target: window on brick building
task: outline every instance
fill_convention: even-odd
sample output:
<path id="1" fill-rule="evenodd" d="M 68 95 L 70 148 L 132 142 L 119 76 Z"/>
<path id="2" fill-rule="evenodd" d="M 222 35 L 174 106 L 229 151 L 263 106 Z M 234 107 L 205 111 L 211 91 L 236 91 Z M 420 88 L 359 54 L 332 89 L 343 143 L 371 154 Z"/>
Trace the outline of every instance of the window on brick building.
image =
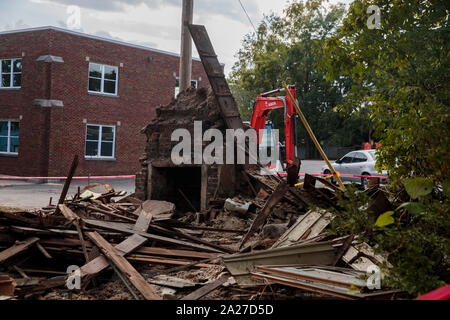
<path id="1" fill-rule="evenodd" d="M 115 126 L 97 125 L 88 124 L 86 131 L 86 139 L 85 158 L 114 158 L 115 148 Z"/>
<path id="2" fill-rule="evenodd" d="M 117 89 L 118 67 L 111 66 L 98 64 L 94 63 L 89 63 L 89 83 L 88 92 L 95 92 L 116 95 L 117 93 Z"/>
<path id="3" fill-rule="evenodd" d="M 175 90 L 175 99 L 179 93 L 179 79 L 180 78 L 176 77 Z M 198 81 L 196 80 L 191 80 L 191 86 L 195 88 L 199 87 L 198 86 Z"/>
<path id="4" fill-rule="evenodd" d="M 0 154 L 10 154 L 17 155 L 19 147 L 19 121 L 0 120 Z"/>
<path id="5" fill-rule="evenodd" d="M 21 88 L 22 64 L 22 59 L 0 59 L 0 72 L 1 76 L 0 87 L 3 88 Z"/>

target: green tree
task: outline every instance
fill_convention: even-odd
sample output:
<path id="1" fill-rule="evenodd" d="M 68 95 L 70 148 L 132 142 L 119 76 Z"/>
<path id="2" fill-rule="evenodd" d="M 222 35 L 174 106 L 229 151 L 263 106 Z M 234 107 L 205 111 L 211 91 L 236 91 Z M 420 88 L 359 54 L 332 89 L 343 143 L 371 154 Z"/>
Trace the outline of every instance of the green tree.
<path id="1" fill-rule="evenodd" d="M 335 35 L 345 10 L 343 5 L 335 5 L 327 6 L 325 1 L 315 1 L 297 1 L 290 4 L 285 10 L 282 16 L 271 15 L 266 17 L 259 26 L 256 34 L 250 34 L 245 37 L 242 48 L 237 55 L 238 60 L 234 66 L 230 79 L 230 83 L 232 91 L 239 103 L 241 114 L 245 120 L 250 120 L 255 99 L 260 93 L 282 87 L 283 82 L 295 84 L 297 89 L 297 97 L 303 111 L 320 142 L 324 144 L 339 146 L 352 146 L 368 140 L 368 136 L 370 124 L 367 117 L 363 117 L 359 114 L 346 114 L 343 118 L 334 108 L 343 102 L 343 98 L 352 85 L 351 77 L 344 75 L 334 81 L 326 81 L 326 70 L 321 70 L 318 66 L 323 57 L 323 48 L 325 40 Z M 305 143 L 299 146 L 306 149 L 310 152 L 316 150 L 312 142 L 301 124 L 298 124 L 298 138 Z M 277 128 L 283 128 L 283 113 L 275 111 L 268 116 L 275 124 Z M 281 139 L 285 134 L 280 130 Z"/>
<path id="2" fill-rule="evenodd" d="M 393 267 L 387 271 L 389 284 L 416 295 L 436 288 L 450 281 L 449 196 L 449 99 L 449 14 L 448 1 L 395 0 L 357 0 L 352 3 L 337 34 L 327 40 L 323 53 L 322 67 L 327 70 L 327 76 L 330 81 L 346 74 L 355 81 L 341 107 L 342 111 L 354 113 L 368 112 L 376 128 L 376 135 L 381 139 L 382 147 L 378 150 L 377 167 L 386 166 L 390 171 L 392 200 L 396 202 L 397 210 L 382 214 L 388 224 L 380 223 L 380 217 L 372 217 L 366 208 L 370 200 L 350 190 L 338 201 L 342 209 L 333 221 L 333 230 L 339 234 L 360 234 L 360 238 L 375 246 L 381 252 L 388 255 Z M 379 7 L 381 22 L 378 28 L 369 28 L 367 22 L 372 12 L 367 13 L 370 4 Z M 407 202 L 401 205 L 401 198 Z"/>
<path id="3" fill-rule="evenodd" d="M 329 80 L 338 78 L 345 74 L 352 77 L 356 82 L 348 93 L 342 109 L 351 112 L 358 112 L 362 109 L 368 109 L 382 143 L 379 153 L 378 165 L 390 168 L 391 179 L 396 182 L 412 174 L 434 178 L 441 182 L 448 177 L 449 142 L 449 76 L 450 50 L 448 1 L 389 1 L 385 0 L 369 1 L 365 0 L 353 2 L 337 35 L 327 39 L 322 64 L 326 69 Z M 378 6 L 381 14 L 380 29 L 369 29 L 367 25 L 368 14 L 367 10 L 370 5 Z"/>

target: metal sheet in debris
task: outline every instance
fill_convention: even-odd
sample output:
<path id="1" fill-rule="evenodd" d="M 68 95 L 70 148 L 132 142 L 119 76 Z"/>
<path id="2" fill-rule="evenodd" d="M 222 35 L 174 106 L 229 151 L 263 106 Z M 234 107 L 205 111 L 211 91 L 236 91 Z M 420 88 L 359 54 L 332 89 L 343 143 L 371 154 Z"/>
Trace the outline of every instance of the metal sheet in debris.
<path id="1" fill-rule="evenodd" d="M 280 275 L 304 280 L 308 280 L 332 285 L 347 288 L 353 286 L 361 288 L 366 286 L 366 281 L 363 279 L 361 279 L 361 273 L 356 273 L 351 274 L 339 272 L 317 268 L 309 268 L 287 267 L 268 267 L 260 266 L 262 267 L 257 267 L 257 271 L 261 271 L 265 273 Z"/>
<path id="2" fill-rule="evenodd" d="M 308 244 L 304 244 L 252 252 L 251 253 L 235 254 L 223 257 L 222 260 L 232 275 L 244 275 L 254 271 L 256 266 L 267 265 L 298 265 L 302 264 L 315 265 L 331 265 L 334 258 L 336 249 L 332 245 L 332 241 Z"/>

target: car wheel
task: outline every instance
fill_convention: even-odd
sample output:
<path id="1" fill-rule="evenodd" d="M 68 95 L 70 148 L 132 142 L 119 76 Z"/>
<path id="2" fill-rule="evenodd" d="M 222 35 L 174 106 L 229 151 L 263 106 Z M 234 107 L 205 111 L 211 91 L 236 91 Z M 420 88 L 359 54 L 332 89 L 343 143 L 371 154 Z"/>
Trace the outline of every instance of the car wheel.
<path id="1" fill-rule="evenodd" d="M 333 175 L 330 179 L 330 182 L 335 185 L 336 185 L 336 182 Z M 325 169 L 324 174 L 329 175 L 331 175 L 332 174 L 330 170 L 326 170 Z"/>
<path id="2" fill-rule="evenodd" d="M 361 177 L 361 184 L 364 190 L 367 189 L 368 189 L 369 183 L 369 179 L 366 177 Z M 362 175 L 364 175 L 368 176 L 370 174 L 366 173 L 362 173 Z"/>

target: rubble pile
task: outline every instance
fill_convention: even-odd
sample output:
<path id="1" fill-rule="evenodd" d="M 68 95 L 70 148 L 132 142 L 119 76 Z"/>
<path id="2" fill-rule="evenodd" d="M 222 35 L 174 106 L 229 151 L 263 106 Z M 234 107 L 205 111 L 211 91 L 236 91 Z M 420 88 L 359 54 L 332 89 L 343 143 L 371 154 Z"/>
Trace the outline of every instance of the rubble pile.
<path id="1" fill-rule="evenodd" d="M 0 212 L 0 293 L 4 298 L 35 299 L 275 299 L 319 297 L 324 295 L 347 299 L 387 298 L 399 292 L 387 289 L 370 290 L 364 285 L 368 266 L 386 262 L 385 258 L 375 254 L 369 245 L 359 243 L 356 236 L 337 238 L 326 232 L 332 217 L 324 202 L 335 202 L 335 189 L 324 186 L 317 188 L 311 184 L 301 187 L 289 187 L 282 179 L 275 185 L 276 178 L 257 174 L 249 170 L 250 183 L 259 191 L 256 196 L 241 193 L 232 198 L 215 198 L 208 210 L 201 212 L 178 210 L 173 203 L 162 200 L 139 200 L 134 195 L 126 195 L 108 185 L 90 184 L 59 206 L 50 206 L 34 212 Z M 302 199 L 313 199 L 313 203 L 323 208 L 309 211 Z M 383 190 L 371 191 L 379 197 Z M 74 288 L 78 277 L 80 286 Z"/>

